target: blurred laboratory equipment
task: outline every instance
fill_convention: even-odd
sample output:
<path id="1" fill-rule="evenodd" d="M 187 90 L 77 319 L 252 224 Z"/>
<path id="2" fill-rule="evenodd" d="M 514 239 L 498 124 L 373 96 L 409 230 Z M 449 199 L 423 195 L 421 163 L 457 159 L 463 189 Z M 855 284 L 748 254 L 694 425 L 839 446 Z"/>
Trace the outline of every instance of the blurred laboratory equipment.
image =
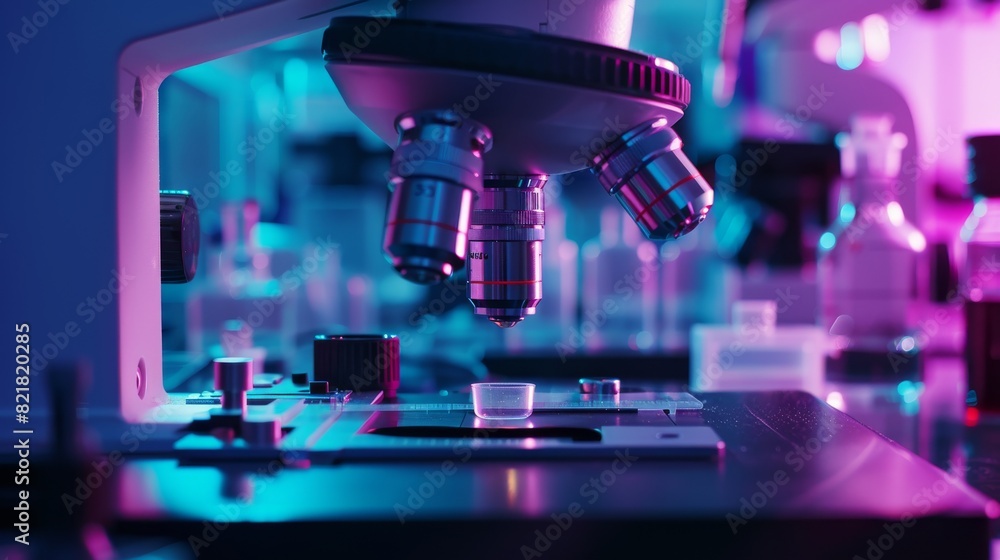
<path id="1" fill-rule="evenodd" d="M 220 343 L 222 348 L 221 356 L 228 357 L 249 359 L 252 363 L 253 371 L 264 372 L 267 355 L 266 348 L 254 345 L 254 337 L 253 330 L 245 320 L 241 318 L 224 321 Z"/>
<path id="2" fill-rule="evenodd" d="M 271 274 L 269 254 L 258 246 L 252 233 L 259 222 L 259 206 L 253 199 L 225 204 L 222 211 L 222 245 L 215 255 L 217 260 L 209 269 L 206 280 L 197 284 L 187 304 L 187 350 L 214 358 L 228 356 L 253 358 L 260 364 L 264 359 L 286 364 L 294 355 L 297 330 L 297 288 L 302 279 L 297 277 L 298 283 L 282 282 Z"/>
<path id="3" fill-rule="evenodd" d="M 971 137 L 967 139 L 969 162 L 969 186 L 976 199 L 975 205 L 961 232 L 966 251 L 964 268 L 961 281 L 965 303 L 966 335 L 966 353 L 969 389 L 975 393 L 971 396 L 979 409 L 995 412 L 1000 410 L 1000 135 Z"/>
<path id="4" fill-rule="evenodd" d="M 639 229 L 623 219 L 619 210 L 613 207 L 605 207 L 601 212 L 600 236 L 586 242 L 582 248 L 583 264 L 582 313 L 579 327 L 575 329 L 576 336 L 589 351 L 627 348 L 632 350 L 649 351 L 654 350 L 658 309 L 657 296 L 661 263 L 657 246 L 645 239 Z"/>
<path id="5" fill-rule="evenodd" d="M 719 156 L 715 164 L 720 202 L 715 222 L 715 236 L 719 252 L 740 267 L 739 292 L 742 299 L 775 299 L 779 301 L 779 323 L 814 324 L 818 305 L 818 290 L 816 284 L 816 241 L 828 224 L 827 194 L 830 183 L 839 172 L 838 155 L 831 142 L 778 141 L 770 137 L 766 139 L 748 138 L 741 141 L 732 152 Z M 766 133 L 749 125 L 747 134 L 762 135 Z"/>
<path id="6" fill-rule="evenodd" d="M 918 295 L 917 286 L 919 255 L 925 250 L 927 243 L 922 233 L 907 221 L 896 196 L 899 188 L 900 155 L 907 142 L 905 135 L 892 131 L 891 116 L 879 114 L 859 114 L 853 119 L 850 133 L 840 133 L 836 139 L 841 152 L 842 188 L 847 190 L 850 202 L 844 202 L 831 229 L 820 237 L 821 326 L 834 337 L 836 350 L 841 352 L 852 374 L 867 375 L 872 373 L 901 374 L 912 371 L 914 362 L 910 356 L 918 350 L 911 331 L 910 310 Z"/>
<path id="7" fill-rule="evenodd" d="M 894 126 L 911 140 L 903 150 L 901 208 L 929 239 L 940 240 L 940 227 L 927 224 L 928 214 L 909 213 L 937 166 L 917 157 L 932 146 L 947 164 L 953 150 L 930 143 L 929 129 L 958 115 L 937 109 L 933 116 L 883 89 L 885 82 L 913 95 L 925 95 L 909 87 L 915 81 L 891 70 L 910 59 L 906 47 L 936 24 L 917 12 L 904 28 L 891 28 L 892 56 L 876 61 L 874 48 L 889 48 L 877 15 L 861 17 L 870 8 L 829 6 L 821 19 L 802 21 L 803 34 L 815 39 L 812 50 L 790 50 L 794 38 L 784 14 L 810 11 L 804 6 L 734 3 L 714 4 L 707 15 L 723 24 L 715 41 L 703 45 L 702 68 L 725 66 L 694 81 L 692 95 L 710 97 L 717 103 L 692 103 L 686 118 L 671 126 L 686 139 L 696 164 L 724 150 L 716 165 L 715 214 L 694 232 L 658 246 L 655 317 L 637 320 L 636 336 L 614 334 L 614 324 L 630 313 L 621 307 L 598 329 L 602 316 L 592 294 L 581 301 L 584 284 L 592 288 L 600 267 L 583 267 L 583 243 L 593 235 L 594 221 L 576 218 L 599 212 L 600 202 L 582 195 L 575 184 L 560 196 L 551 194 L 567 175 L 552 176 L 543 190 L 546 236 L 541 267 L 546 293 L 534 318 L 497 336 L 467 332 L 470 324 L 451 315 L 468 312 L 465 271 L 438 289 L 401 283 L 379 253 L 386 208 L 385 173 L 392 153 L 381 138 L 349 113 L 379 101 L 329 96 L 329 73 L 310 60 L 318 35 L 306 41 L 281 43 L 283 52 L 299 58 L 269 58 L 268 48 L 180 73 L 165 84 L 172 110 L 164 128 L 183 114 L 197 114 L 205 123 L 224 122 L 217 135 L 203 142 L 223 145 L 222 159 L 238 156 L 233 130 L 259 129 L 274 107 L 287 107 L 287 142 L 261 147 L 228 191 L 245 182 L 264 216 L 250 244 L 267 255 L 269 274 L 282 288 L 285 271 L 297 279 L 297 345 L 319 332 L 408 332 L 411 354 L 428 353 L 439 343 L 464 354 L 550 352 L 559 345 L 604 352 L 643 349 L 652 333 L 652 348 L 668 354 L 687 351 L 691 324 L 726 323 L 734 299 L 778 299 L 778 324 L 813 323 L 819 311 L 815 252 L 832 216 L 835 221 L 852 212 L 850 189 L 831 188 L 829 178 L 840 172 L 831 132 L 844 127 L 849 115 L 865 107 L 894 113 Z M 654 138 L 663 149 L 676 147 L 672 133 L 655 123 L 620 134 L 623 140 L 587 155 L 593 190 L 619 183 L 617 165 Z M 828 58 L 830 32 L 855 20 L 864 34 L 862 64 L 853 71 Z M 217 163 L 197 161 L 173 135 L 167 160 L 184 160 L 166 169 L 189 185 Z M 316 244 L 337 244 L 334 255 L 313 274 L 304 274 L 300 265 Z M 212 339 L 252 331 L 245 317 L 231 316 L 210 327 Z M 663 36 L 638 21 L 632 42 L 653 53 L 662 46 Z M 223 68 L 251 85 L 245 92 L 213 81 Z M 198 282 L 187 288 L 165 287 L 164 298 L 182 298 L 204 288 Z M 680 50 L 677 61 L 685 71 L 699 59 Z M 251 332 L 253 349 L 268 346 L 266 332 Z M 274 233 L 279 228 L 297 231 L 296 239 L 278 242 Z M 853 45 L 846 31 L 835 41 L 845 56 Z M 930 340 L 933 345 L 954 338 L 954 352 L 961 341 L 949 331 Z M 203 97 L 224 100 L 217 109 L 200 109 Z M 165 335 L 188 331 L 181 326 L 164 323 Z M 201 259 L 207 276 L 215 276 L 210 259 Z M 938 19 L 965 17 L 954 11 L 933 15 Z M 716 260 L 714 236 L 720 254 L 739 269 Z M 642 172 L 622 185 L 634 191 Z M 641 296 L 642 291 L 625 282 L 619 288 Z M 918 337 L 898 344 L 925 348 Z M 209 208 L 205 219 L 211 229 L 216 208 Z M 493 111 L 485 99 L 477 118 Z M 651 4 L 645 13 L 660 16 L 660 8 Z M 244 321 L 238 329 L 225 326 L 232 319 Z M 615 293 L 612 281 L 610 294 L 624 301 L 626 293 Z M 909 186 L 920 170 L 919 189 Z M 518 151 L 502 145 L 505 156 Z M 722 122 L 741 126 L 715 128 Z M 738 70 L 743 82 L 732 82 Z"/>
<path id="8" fill-rule="evenodd" d="M 658 306 L 661 310 L 659 336 L 661 349 L 669 353 L 688 353 L 691 329 L 694 324 L 721 324 L 727 322 L 730 308 L 738 293 L 739 279 L 736 267 L 720 255 L 715 240 L 716 219 L 709 217 L 699 229 L 675 241 L 665 243 L 660 247 L 659 258 L 662 264 L 660 290 L 658 296 Z"/>
<path id="9" fill-rule="evenodd" d="M 302 324 L 299 333 L 312 335 L 332 332 L 382 330 L 396 325 L 382 325 L 383 318 L 390 315 L 395 323 L 404 322 L 411 315 L 422 291 L 405 283 L 384 284 L 392 275 L 392 268 L 380 255 L 381 236 L 386 204 L 383 175 L 390 153 L 381 146 L 375 148 L 366 144 L 363 137 L 353 133 L 340 132 L 329 135 L 296 137 L 284 189 L 286 193 L 284 219 L 301 233 L 302 238 L 321 248 L 329 247 L 331 257 L 322 263 L 322 270 L 309 275 L 301 309 L 309 321 Z M 297 257 L 299 261 L 309 254 L 308 249 Z"/>
<path id="10" fill-rule="evenodd" d="M 776 325 L 778 302 L 771 300 L 741 300 L 733 304 L 731 325 L 696 325 L 692 328 L 690 379 L 692 389 L 700 391 L 746 391 L 803 390 L 822 397 L 826 351 L 826 336 L 821 328 L 809 325 Z"/>

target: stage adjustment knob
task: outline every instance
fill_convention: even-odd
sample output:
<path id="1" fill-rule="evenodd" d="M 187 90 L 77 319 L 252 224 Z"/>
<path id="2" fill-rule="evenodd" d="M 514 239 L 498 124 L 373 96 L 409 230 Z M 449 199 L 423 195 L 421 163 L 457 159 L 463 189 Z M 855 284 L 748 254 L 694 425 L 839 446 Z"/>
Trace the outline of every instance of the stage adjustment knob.
<path id="1" fill-rule="evenodd" d="M 188 283 L 195 277 L 200 241 L 200 228 L 197 208 L 192 197 L 185 191 L 160 191 L 160 233 L 161 283 L 168 284 Z"/>

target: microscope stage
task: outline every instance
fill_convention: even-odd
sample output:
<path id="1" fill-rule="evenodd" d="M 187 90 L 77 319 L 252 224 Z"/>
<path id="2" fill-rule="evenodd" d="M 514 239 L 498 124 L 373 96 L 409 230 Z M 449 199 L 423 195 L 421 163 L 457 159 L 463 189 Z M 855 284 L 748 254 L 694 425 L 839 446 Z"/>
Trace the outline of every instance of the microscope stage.
<path id="1" fill-rule="evenodd" d="M 280 382 L 252 394 L 248 399 L 247 417 L 269 415 L 280 419 L 284 430 L 281 443 L 275 446 L 253 446 L 230 434 L 201 431 L 184 435 L 176 442 L 176 449 L 184 458 L 206 460 L 241 457 L 264 457 L 290 451 L 305 452 L 312 458 L 335 461 L 429 459 L 454 457 L 460 450 L 479 460 L 613 457 L 623 449 L 643 458 L 716 458 L 725 446 L 712 429 L 702 425 L 679 425 L 671 419 L 677 411 L 697 411 L 703 404 L 688 393 L 664 392 L 629 393 L 616 397 L 595 397 L 573 393 L 537 393 L 533 414 L 527 419 L 485 420 L 475 415 L 467 393 L 402 395 L 391 402 L 379 402 L 382 395 L 339 393 L 311 396 Z M 217 404 L 218 396 L 198 394 L 185 399 L 192 406 Z"/>

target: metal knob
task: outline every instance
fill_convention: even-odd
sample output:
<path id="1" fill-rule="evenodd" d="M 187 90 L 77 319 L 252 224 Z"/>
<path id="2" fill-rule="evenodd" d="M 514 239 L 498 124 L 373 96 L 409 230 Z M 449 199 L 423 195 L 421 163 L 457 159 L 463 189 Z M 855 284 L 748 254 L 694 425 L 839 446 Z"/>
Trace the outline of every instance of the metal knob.
<path id="1" fill-rule="evenodd" d="M 264 417 L 262 418 L 252 418 L 244 419 L 242 426 L 242 436 L 250 445 L 263 446 L 275 445 L 281 440 L 282 434 L 281 421 L 275 417 Z"/>
<path id="2" fill-rule="evenodd" d="M 253 363 L 251 358 L 239 357 L 226 357 L 214 359 L 214 388 L 222 392 L 221 401 L 223 411 L 238 414 L 245 412 L 247 404 L 246 392 L 253 387 Z"/>
<path id="3" fill-rule="evenodd" d="M 167 284 L 191 282 L 196 272 L 200 240 L 200 231 L 198 210 L 193 198 L 185 191 L 160 191 L 160 251 L 161 283 Z"/>
<path id="4" fill-rule="evenodd" d="M 620 379 L 616 378 L 580 378 L 579 383 L 581 393 L 595 395 L 617 395 L 620 393 L 621 385 Z"/>

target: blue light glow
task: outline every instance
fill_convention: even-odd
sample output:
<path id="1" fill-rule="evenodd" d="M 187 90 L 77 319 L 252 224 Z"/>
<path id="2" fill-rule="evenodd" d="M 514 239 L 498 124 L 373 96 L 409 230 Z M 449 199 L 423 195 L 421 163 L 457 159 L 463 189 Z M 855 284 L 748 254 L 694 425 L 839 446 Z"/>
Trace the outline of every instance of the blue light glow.
<path id="1" fill-rule="evenodd" d="M 897 391 L 902 398 L 903 402 L 907 404 L 916 403 L 923 391 L 924 387 L 923 383 L 919 382 L 915 383 L 907 380 L 899 383 L 897 387 Z"/>
<path id="2" fill-rule="evenodd" d="M 848 70 L 852 70 L 858 68 L 864 59 L 864 53 L 863 38 L 860 26 L 854 22 L 850 22 L 843 25 L 841 29 L 841 43 L 836 58 L 837 64 L 841 69 Z"/>
<path id="3" fill-rule="evenodd" d="M 303 96 L 307 93 L 309 76 L 309 68 L 305 61 L 299 58 L 292 58 L 285 63 L 284 70 L 284 86 L 286 91 L 292 96 Z"/>
<path id="4" fill-rule="evenodd" d="M 830 232 L 825 232 L 820 238 L 819 243 L 821 248 L 825 250 L 830 250 L 834 248 L 836 244 L 836 238 L 834 234 Z"/>
<path id="5" fill-rule="evenodd" d="M 977 197 L 973 210 L 973 214 L 978 217 L 982 217 L 986 215 L 988 208 L 988 199 L 985 197 Z"/>
<path id="6" fill-rule="evenodd" d="M 843 205 L 840 210 L 839 217 L 842 222 L 847 223 L 853 220 L 856 215 L 856 209 L 853 204 L 848 202 Z"/>

